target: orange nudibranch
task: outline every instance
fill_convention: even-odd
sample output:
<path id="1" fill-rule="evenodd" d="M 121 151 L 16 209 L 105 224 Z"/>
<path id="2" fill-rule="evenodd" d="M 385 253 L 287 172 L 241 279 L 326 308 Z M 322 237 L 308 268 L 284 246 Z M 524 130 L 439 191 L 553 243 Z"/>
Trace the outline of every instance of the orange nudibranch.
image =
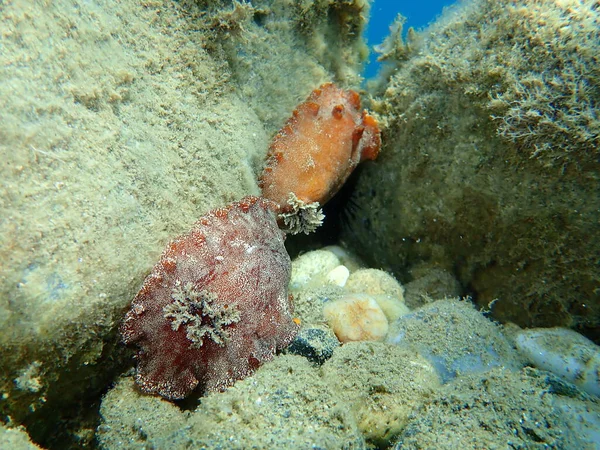
<path id="1" fill-rule="evenodd" d="M 343 90 L 331 83 L 326 83 L 313 91 L 304 103 L 300 104 L 272 141 L 267 158 L 267 164 L 259 181 L 263 196 L 280 205 L 280 213 L 288 213 L 293 207 L 288 203 L 291 195 L 304 204 L 311 204 L 317 202 L 323 206 L 342 186 L 359 162 L 369 159 L 374 160 L 379 152 L 381 140 L 377 121 L 365 111 L 361 111 L 359 94 L 351 90 Z"/>

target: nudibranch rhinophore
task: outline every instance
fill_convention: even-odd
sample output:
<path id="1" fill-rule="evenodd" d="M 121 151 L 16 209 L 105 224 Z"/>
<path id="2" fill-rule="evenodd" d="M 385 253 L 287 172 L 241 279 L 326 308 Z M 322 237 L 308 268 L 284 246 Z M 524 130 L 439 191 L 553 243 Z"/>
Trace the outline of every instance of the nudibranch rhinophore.
<path id="1" fill-rule="evenodd" d="M 279 205 L 280 224 L 289 232 L 295 234 L 301 232 L 309 233 L 319 226 L 323 218 L 320 207 L 335 195 L 359 163 L 364 160 L 374 160 L 378 155 L 381 143 L 380 132 L 376 119 L 368 114 L 366 110 L 362 110 L 359 95 L 354 91 L 341 89 L 332 83 L 327 83 L 314 90 L 304 102 L 298 106 L 281 130 L 275 136 L 270 146 L 266 166 L 259 181 L 263 196 Z"/>

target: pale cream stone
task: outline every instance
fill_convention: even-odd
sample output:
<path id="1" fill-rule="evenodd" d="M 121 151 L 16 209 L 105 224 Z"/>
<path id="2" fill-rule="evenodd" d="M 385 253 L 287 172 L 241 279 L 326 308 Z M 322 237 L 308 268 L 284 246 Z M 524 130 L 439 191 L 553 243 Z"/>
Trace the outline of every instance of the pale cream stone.
<path id="1" fill-rule="evenodd" d="M 324 317 L 340 341 L 344 343 L 354 341 L 378 341 L 384 339 L 387 334 L 389 325 L 386 316 L 374 298 L 368 295 L 362 294 L 349 294 L 340 299 L 326 304 L 323 311 Z"/>
<path id="2" fill-rule="evenodd" d="M 373 297 L 380 307 L 384 313 L 386 317 L 390 323 L 407 314 L 410 313 L 410 309 L 399 299 L 395 296 L 383 294 L 373 295 Z"/>
<path id="3" fill-rule="evenodd" d="M 404 289 L 398 281 L 391 275 L 382 270 L 374 269 L 361 269 L 352 273 L 347 281 L 346 288 L 349 292 L 364 293 L 374 295 L 385 294 L 396 297 L 402 302 L 404 302 Z"/>
<path id="4" fill-rule="evenodd" d="M 326 277 L 326 283 L 333 284 L 342 287 L 344 287 L 349 277 L 350 273 L 348 268 L 344 265 L 340 265 L 329 271 Z"/>
<path id="5" fill-rule="evenodd" d="M 309 287 L 317 287 L 326 283 L 326 277 L 329 272 L 341 264 L 338 257 L 330 251 L 322 250 L 315 250 L 301 255 L 292 261 L 292 271 L 290 283 L 290 290 L 300 290 Z"/>
<path id="6" fill-rule="evenodd" d="M 323 248 L 323 250 L 329 251 L 336 255 L 339 259 L 341 264 L 347 267 L 351 273 L 361 269 L 364 265 L 357 256 L 351 253 L 343 247 L 336 245 L 331 245 Z"/>

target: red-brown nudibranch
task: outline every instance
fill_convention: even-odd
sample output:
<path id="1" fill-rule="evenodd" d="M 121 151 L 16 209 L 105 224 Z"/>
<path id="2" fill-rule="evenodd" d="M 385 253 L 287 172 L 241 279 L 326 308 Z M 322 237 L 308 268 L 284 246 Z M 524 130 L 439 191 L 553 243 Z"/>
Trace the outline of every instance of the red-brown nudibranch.
<path id="1" fill-rule="evenodd" d="M 279 204 L 280 218 L 285 228 L 292 233 L 313 231 L 320 223 L 323 218 L 319 208 L 337 192 L 360 162 L 364 160 L 374 160 L 378 154 L 381 142 L 377 121 L 365 111 L 361 111 L 359 95 L 355 91 L 341 89 L 329 82 L 312 92 L 304 103 L 300 104 L 272 141 L 267 158 L 267 164 L 259 181 L 263 196 Z"/>
<path id="2" fill-rule="evenodd" d="M 247 197 L 224 208 L 212 211 L 200 219 L 190 231 L 170 242 L 135 298 L 121 328 L 124 343 L 139 346 L 136 381 L 143 391 L 158 394 L 169 399 L 182 399 L 198 387 L 206 391 L 222 390 L 252 373 L 264 362 L 272 359 L 276 351 L 287 346 L 297 334 L 298 325 L 292 318 L 293 308 L 287 292 L 291 267 L 290 259 L 284 247 L 284 233 L 278 229 L 275 213 L 277 206 L 271 201 L 256 197 Z"/>

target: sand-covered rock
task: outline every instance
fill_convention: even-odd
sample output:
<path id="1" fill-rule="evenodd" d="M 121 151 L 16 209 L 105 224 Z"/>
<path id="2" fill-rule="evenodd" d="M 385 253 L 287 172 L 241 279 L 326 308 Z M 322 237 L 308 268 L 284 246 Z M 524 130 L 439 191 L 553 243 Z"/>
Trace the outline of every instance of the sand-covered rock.
<path id="1" fill-rule="evenodd" d="M 304 357 L 288 355 L 276 359 L 262 367 L 251 377 L 238 383 L 223 393 L 215 393 L 203 398 L 195 411 L 184 412 L 176 405 L 155 397 L 140 394 L 135 388 L 132 378 L 124 378 L 104 398 L 101 409 L 102 423 L 99 429 L 99 439 L 100 447 L 107 450 L 118 448 L 133 449 L 152 447 L 157 448 L 226 448 L 230 449 L 267 448 L 337 448 L 362 449 L 366 446 L 344 399 L 327 384 L 327 380 L 318 375 L 318 371 Z"/>
<path id="2" fill-rule="evenodd" d="M 360 33 L 367 17 L 346 13 L 359 9 L 359 3 L 316 2 L 299 8 L 279 0 L 255 2 L 255 6 L 241 2 L 97 1 L 62 1 L 50 2 L 10 2 L 0 5 L 1 48 L 0 57 L 0 217 L 0 273 L 0 412 L 16 424 L 25 424 L 36 442 L 63 446 L 64 429 L 80 428 L 79 404 L 84 412 L 130 357 L 125 357 L 115 332 L 128 305 L 167 242 L 185 230 L 208 210 L 259 192 L 255 178 L 262 168 L 271 133 L 288 117 L 294 104 L 322 82 L 334 78 L 352 85 L 364 56 L 358 51 L 364 44 Z M 353 25 L 335 45 L 335 65 L 329 57 L 331 50 L 323 42 L 334 27 Z M 62 420 L 63 412 L 77 420 Z"/>
<path id="3" fill-rule="evenodd" d="M 403 316 L 391 324 L 386 342 L 419 352 L 423 356 L 435 367 L 441 379 L 445 383 L 462 376 L 473 373 L 486 372 L 497 367 L 505 367 L 515 371 L 520 365 L 520 359 L 516 352 L 502 332 L 502 328 L 479 313 L 469 300 L 445 299 L 433 302 L 415 310 L 409 314 Z"/>
<path id="4" fill-rule="evenodd" d="M 297 317 L 307 326 L 327 324 L 341 342 L 360 341 L 366 340 L 373 341 L 383 340 L 388 332 L 389 324 L 411 311 L 404 303 L 403 286 L 391 275 L 378 269 L 362 268 L 350 252 L 339 247 L 328 247 L 301 254 L 292 261 L 292 274 L 290 284 L 290 290 L 294 296 Z M 349 263 L 350 268 L 341 263 L 340 257 Z"/>
<path id="5" fill-rule="evenodd" d="M 51 422 L 61 416 L 54 411 L 80 401 L 103 387 L 119 359 L 115 357 L 116 330 L 124 310 L 168 240 L 185 229 L 210 208 L 257 191 L 254 168 L 264 155 L 267 138 L 258 119 L 225 84 L 228 74 L 202 49 L 204 38 L 191 30 L 192 25 L 173 4 L 163 4 L 160 12 L 137 4 L 108 1 L 75 3 L 59 1 L 48 4 L 18 2 L 2 5 L 1 26 L 3 33 L 0 76 L 0 140 L 2 192 L 0 206 L 3 223 L 0 231 L 2 270 L 0 282 L 0 327 L 2 411 L 18 423 L 30 424 L 30 432 L 39 437 L 54 430 Z M 41 418 L 52 412 L 46 423 Z"/>
<path id="6" fill-rule="evenodd" d="M 597 431 L 600 424 L 600 405 L 596 401 L 561 390 L 555 379 L 549 378 L 543 373 L 530 369 L 517 372 L 497 368 L 485 374 L 475 374 L 459 379 L 438 390 L 418 415 L 414 415 L 404 430 L 394 449 L 417 448 L 455 449 L 504 448 L 574 448 L 592 450 L 597 448 L 599 435 Z"/>
<path id="7" fill-rule="evenodd" d="M 448 271 L 443 269 L 423 267 L 411 271 L 411 277 L 413 280 L 403 286 L 405 290 L 404 295 L 406 305 L 411 308 L 415 308 L 440 299 L 458 297 L 462 294 L 462 289 L 457 279 Z"/>
<path id="8" fill-rule="evenodd" d="M 333 357 L 323 365 L 324 376 L 346 402 L 367 442 L 377 448 L 387 448 L 403 429 L 412 414 L 417 414 L 418 408 L 432 396 L 441 383 L 435 369 L 427 360 L 416 353 L 387 344 L 370 342 L 355 342 L 345 344 L 336 351 Z"/>
<path id="9" fill-rule="evenodd" d="M 348 225 L 342 239 L 356 245 L 355 251 L 371 266 L 390 271 L 404 284 L 412 280 L 411 270 L 424 264 L 451 272 L 481 307 L 491 307 L 494 318 L 527 326 L 570 326 L 597 341 L 600 319 L 600 271 L 597 261 L 600 226 L 598 167 L 600 124 L 596 106 L 600 103 L 598 45 L 600 41 L 600 13 L 595 0 L 548 2 L 477 0 L 458 4 L 421 34 L 410 31 L 406 42 L 392 38 L 382 50 L 391 64 L 372 107 L 384 117 L 383 146 L 378 160 L 364 167 L 349 205 Z"/>
<path id="10" fill-rule="evenodd" d="M 344 343 L 354 341 L 379 341 L 384 339 L 388 332 L 389 324 L 386 315 L 376 300 L 372 296 L 364 294 L 346 294 L 339 299 L 325 303 L 323 310 L 323 316 L 339 340 Z"/>
<path id="11" fill-rule="evenodd" d="M 242 97 L 255 111 L 270 133 L 277 131 L 299 101 L 305 98 L 311 91 L 324 82 L 333 81 L 347 87 L 358 87 L 362 65 L 368 55 L 368 49 L 362 34 L 366 28 L 370 7 L 369 0 L 307 0 L 290 2 L 286 0 L 255 0 L 251 2 L 242 2 L 226 0 L 198 0 L 205 15 L 202 22 L 212 36 L 207 46 L 225 58 Z"/>
<path id="12" fill-rule="evenodd" d="M 524 357 L 526 363 L 538 368 L 549 371 L 569 382 L 574 384 L 587 393 L 600 397 L 600 347 L 573 330 L 561 328 L 540 328 L 519 331 L 515 336 L 514 341 L 517 349 Z"/>
<path id="13" fill-rule="evenodd" d="M 22 428 L 8 428 L 0 424 L 0 448 L 4 448 L 14 450 L 33 450 L 39 449 L 41 448 L 32 443 L 26 431 Z"/>
<path id="14" fill-rule="evenodd" d="M 236 449 L 259 448 L 337 448 L 360 449 L 390 445 L 403 429 L 412 414 L 433 396 L 440 384 L 438 376 L 432 365 L 416 353 L 381 343 L 360 342 L 347 344 L 334 350 L 334 356 L 321 367 L 313 365 L 307 358 L 294 355 L 283 355 L 259 368 L 256 373 L 221 393 L 212 393 L 201 399 L 194 409 L 194 399 L 187 402 L 185 408 L 156 397 L 140 393 L 131 377 L 123 377 L 104 397 L 100 411 L 102 420 L 98 430 L 98 441 L 101 448 L 109 450 L 116 448 L 134 449 L 151 446 L 157 448 L 225 448 Z"/>

